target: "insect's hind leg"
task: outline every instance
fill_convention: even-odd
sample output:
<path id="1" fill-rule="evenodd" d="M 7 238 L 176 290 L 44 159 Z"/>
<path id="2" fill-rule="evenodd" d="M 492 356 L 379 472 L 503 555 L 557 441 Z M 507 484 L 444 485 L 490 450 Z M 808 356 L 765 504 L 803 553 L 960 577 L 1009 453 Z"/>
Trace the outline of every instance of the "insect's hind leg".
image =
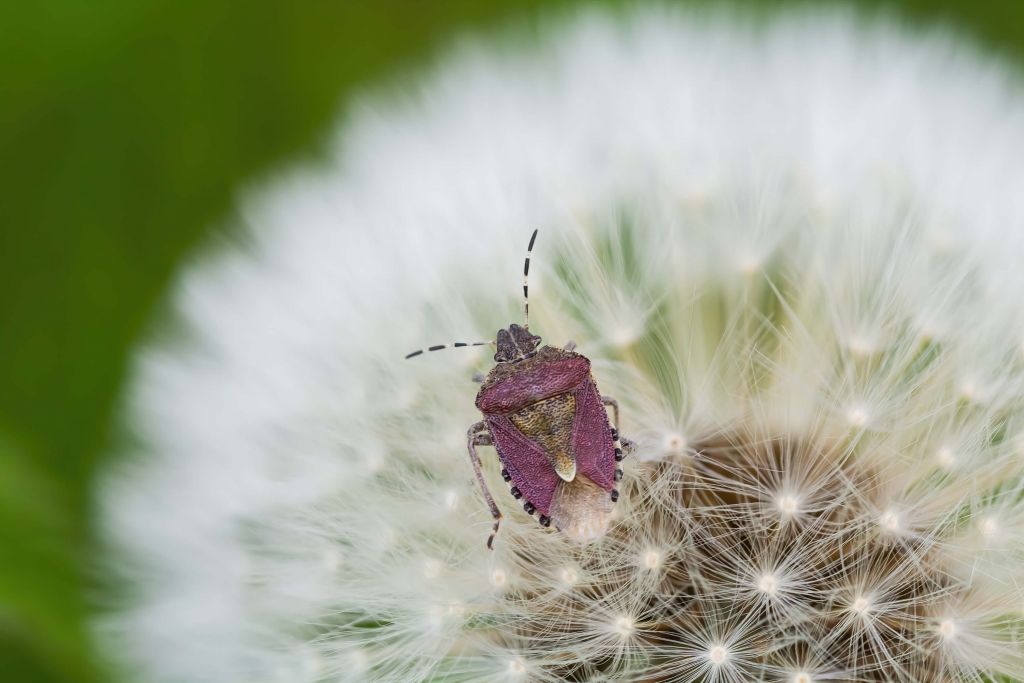
<path id="1" fill-rule="evenodd" d="M 472 424 L 467 433 L 467 445 L 469 455 L 477 481 L 482 491 L 493 518 L 495 519 L 492 531 L 487 541 L 487 548 L 493 550 L 493 541 L 498 531 L 502 515 L 497 507 L 484 479 L 481 461 L 476 450 L 476 446 L 488 446 L 493 445 L 493 440 L 486 423 L 482 421 Z"/>

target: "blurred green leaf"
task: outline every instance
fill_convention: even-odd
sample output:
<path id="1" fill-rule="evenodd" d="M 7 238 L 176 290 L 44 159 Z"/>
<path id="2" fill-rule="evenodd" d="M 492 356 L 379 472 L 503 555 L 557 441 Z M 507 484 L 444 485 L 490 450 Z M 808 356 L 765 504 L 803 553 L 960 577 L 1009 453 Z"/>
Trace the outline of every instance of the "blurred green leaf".
<path id="1" fill-rule="evenodd" d="M 228 2 L 188 0 L 41 0 L 5 3 L 0 10 L 0 316 L 0 420 L 9 437 L 0 444 L 0 668 L 6 680 L 86 683 L 98 679 L 84 631 L 90 539 L 90 482 L 102 453 L 108 449 L 116 398 L 128 369 L 130 348 L 143 336 L 179 263 L 229 214 L 236 189 L 285 161 L 314 156 L 344 97 L 390 70 L 413 68 L 465 29 L 494 25 L 505 16 L 531 14 L 541 1 L 382 0 L 372 3 L 319 0 Z M 984 39 L 998 50 L 1017 55 L 1024 46 L 1024 4 L 985 0 L 966 3 L 950 0 L 878 1 L 871 6 L 893 9 L 910 18 L 936 20 Z"/>
<path id="2" fill-rule="evenodd" d="M 78 542 L 70 531 L 66 502 L 51 481 L 51 476 L 37 470 L 19 449 L 0 434 L 0 549 L 0 654 L 4 672 L 17 671 L 23 680 L 47 680 L 46 676 L 62 676 L 64 680 L 81 680 L 90 670 L 86 639 L 82 631 L 83 608 L 80 583 L 74 559 Z M 9 659 L 20 662 L 17 668 L 5 663 Z"/>

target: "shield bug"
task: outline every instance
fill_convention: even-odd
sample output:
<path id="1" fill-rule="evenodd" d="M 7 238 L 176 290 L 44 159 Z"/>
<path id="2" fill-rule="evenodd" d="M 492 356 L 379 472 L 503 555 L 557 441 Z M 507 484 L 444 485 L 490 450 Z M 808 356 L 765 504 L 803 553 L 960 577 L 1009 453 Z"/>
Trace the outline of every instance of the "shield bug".
<path id="1" fill-rule="evenodd" d="M 485 418 L 469 427 L 467 438 L 468 453 L 477 480 L 495 522 L 486 544 L 490 549 L 502 516 L 485 482 L 477 446 L 494 446 L 502 465 L 502 478 L 509 483 L 512 496 L 521 502 L 525 511 L 546 527 L 552 525 L 573 538 L 586 542 L 602 536 L 607 528 L 611 510 L 619 495 L 616 485 L 623 475 L 618 463 L 632 443 L 618 434 L 619 412 L 615 399 L 599 395 L 589 359 L 573 350 L 576 344 L 569 342 L 564 349 L 540 344 L 542 338 L 529 332 L 528 280 L 530 257 L 538 232 L 534 229 L 528 245 L 523 271 L 524 325 L 513 324 L 497 332 L 496 341 L 446 344 L 428 347 L 426 351 L 493 344 L 496 348 L 494 367 L 482 381 L 475 403 Z M 611 426 L 605 406 L 613 408 L 615 426 Z M 407 355 L 406 359 L 423 354 L 423 348 Z"/>

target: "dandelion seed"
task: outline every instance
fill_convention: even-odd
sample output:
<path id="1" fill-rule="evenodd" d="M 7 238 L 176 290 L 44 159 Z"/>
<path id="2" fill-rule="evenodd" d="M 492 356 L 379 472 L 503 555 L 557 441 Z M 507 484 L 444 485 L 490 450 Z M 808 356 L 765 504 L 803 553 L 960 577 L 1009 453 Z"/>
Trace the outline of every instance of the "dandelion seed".
<path id="1" fill-rule="evenodd" d="M 794 673 L 790 678 L 790 683 L 814 683 L 813 677 L 809 674 L 803 671 L 799 671 Z"/>
<path id="2" fill-rule="evenodd" d="M 653 549 L 649 549 L 644 552 L 641 557 L 641 564 L 645 569 L 653 571 L 659 569 L 662 563 L 662 553 Z"/>
<path id="3" fill-rule="evenodd" d="M 345 670 L 355 676 L 361 675 L 368 670 L 370 661 L 368 656 L 364 650 L 360 648 L 354 648 L 348 652 L 345 658 Z"/>
<path id="4" fill-rule="evenodd" d="M 339 549 L 331 547 L 323 553 L 323 567 L 330 573 L 336 573 L 345 565 L 345 558 Z"/>
<path id="5" fill-rule="evenodd" d="M 773 574 L 764 574 L 759 579 L 757 583 L 757 589 L 761 592 L 770 597 L 774 597 L 778 591 L 779 585 L 779 579 Z"/>
<path id="6" fill-rule="evenodd" d="M 641 328 L 635 326 L 623 325 L 609 331 L 609 339 L 613 345 L 618 348 L 626 348 L 634 344 L 639 338 L 641 334 Z"/>
<path id="7" fill-rule="evenodd" d="M 864 596 L 857 596 L 850 604 L 850 610 L 859 615 L 866 616 L 872 611 L 873 607 L 872 601 L 868 598 Z"/>
<path id="8" fill-rule="evenodd" d="M 893 533 L 898 532 L 902 530 L 902 521 L 900 515 L 896 512 L 890 509 L 881 514 L 878 521 L 883 530 Z"/>
<path id="9" fill-rule="evenodd" d="M 955 621 L 950 618 L 943 618 L 938 625 L 938 631 L 943 640 L 949 641 L 954 639 L 957 634 L 957 626 Z"/>
<path id="10" fill-rule="evenodd" d="M 561 582 L 567 586 L 572 586 L 576 584 L 579 578 L 578 572 L 572 567 L 565 567 L 560 571 L 559 575 Z"/>
<path id="11" fill-rule="evenodd" d="M 993 516 L 985 516 L 978 521 L 978 528 L 982 535 L 987 538 L 991 538 L 996 536 L 1000 531 L 998 520 Z"/>
<path id="12" fill-rule="evenodd" d="M 525 676 L 528 670 L 525 662 L 520 658 L 516 658 L 508 661 L 507 670 L 508 674 L 514 678 L 521 678 Z"/>
<path id="13" fill-rule="evenodd" d="M 942 446 L 936 451 L 935 458 L 936 461 L 942 469 L 950 470 L 955 466 L 957 461 L 953 449 L 947 446 Z"/>
<path id="14" fill-rule="evenodd" d="M 981 401 L 981 389 L 976 379 L 972 377 L 967 377 L 961 382 L 960 389 L 960 396 L 965 402 L 972 403 Z"/>
<path id="15" fill-rule="evenodd" d="M 867 425 L 871 416 L 865 407 L 861 406 L 856 406 L 849 409 L 846 415 L 848 423 L 855 428 L 861 428 Z"/>
<path id="16" fill-rule="evenodd" d="M 438 560 L 434 558 L 429 558 L 423 562 L 422 572 L 424 577 L 430 579 L 436 578 L 441 574 L 443 564 Z"/>
<path id="17" fill-rule="evenodd" d="M 850 338 L 847 345 L 849 349 L 855 356 L 862 357 L 866 357 L 874 354 L 878 351 L 877 343 L 868 337 L 860 336 L 855 336 Z"/>
<path id="18" fill-rule="evenodd" d="M 670 432 L 665 435 L 662 442 L 662 452 L 666 458 L 677 458 L 686 454 L 687 442 L 683 435 L 675 432 Z"/>
<path id="19" fill-rule="evenodd" d="M 789 494 L 781 495 L 776 498 L 776 507 L 783 517 L 790 518 L 800 513 L 800 501 L 798 497 Z"/>
<path id="20" fill-rule="evenodd" d="M 505 586 L 508 579 L 506 572 L 502 568 L 497 568 L 491 571 L 490 580 L 492 585 L 497 588 L 501 588 Z"/>
<path id="21" fill-rule="evenodd" d="M 612 627 L 612 632 L 623 638 L 628 638 L 632 636 L 635 630 L 635 620 L 628 616 L 620 616 L 614 620 Z"/>
<path id="22" fill-rule="evenodd" d="M 723 645 L 715 645 L 710 648 L 707 654 L 707 658 L 713 665 L 718 666 L 727 662 L 729 658 L 729 652 Z"/>
<path id="23" fill-rule="evenodd" d="M 743 276 L 751 277 L 757 274 L 762 268 L 762 262 L 760 258 L 752 254 L 745 254 L 737 258 L 737 268 Z"/>

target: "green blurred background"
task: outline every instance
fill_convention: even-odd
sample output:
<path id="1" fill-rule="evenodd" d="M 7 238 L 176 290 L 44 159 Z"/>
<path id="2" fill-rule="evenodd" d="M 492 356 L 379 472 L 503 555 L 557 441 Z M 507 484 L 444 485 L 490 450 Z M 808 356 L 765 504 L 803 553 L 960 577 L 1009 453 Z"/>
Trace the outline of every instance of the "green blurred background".
<path id="1" fill-rule="evenodd" d="M 88 640 L 86 622 L 99 588 L 93 578 L 90 484 L 117 432 L 112 422 L 132 349 L 154 322 L 176 268 L 230 217 L 237 190 L 282 165 L 317 159 L 333 121 L 354 92 L 392 74 L 416 72 L 462 35 L 497 30 L 508 22 L 538 22 L 543 9 L 570 3 L 451 0 L 304 1 L 142 0 L 6 2 L 0 13 L 0 574 L 0 680 L 11 683 L 109 681 Z M 991 52 L 1019 63 L 1024 50 L 1024 2 L 1009 0 L 876 2 L 861 5 L 890 10 L 913 25 L 950 25 Z"/>

